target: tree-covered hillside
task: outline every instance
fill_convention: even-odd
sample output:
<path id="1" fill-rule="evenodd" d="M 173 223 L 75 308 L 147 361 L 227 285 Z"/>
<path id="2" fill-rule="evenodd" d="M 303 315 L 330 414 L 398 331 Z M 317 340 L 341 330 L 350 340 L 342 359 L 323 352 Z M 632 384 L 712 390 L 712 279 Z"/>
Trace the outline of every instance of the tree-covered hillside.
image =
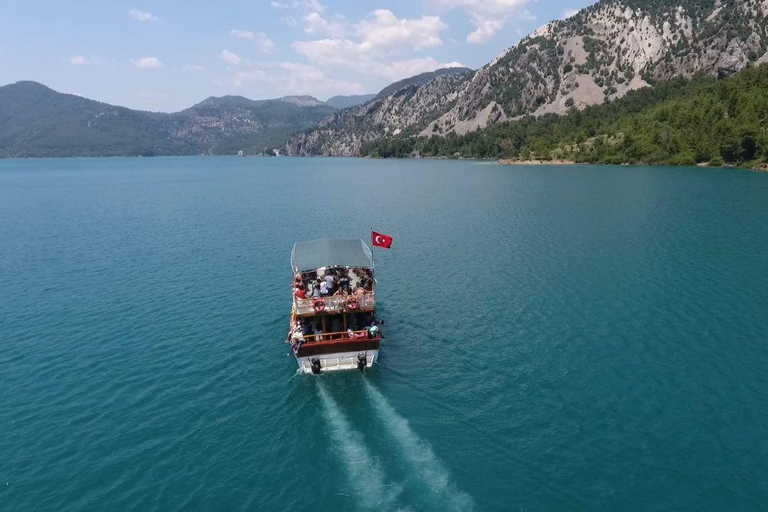
<path id="1" fill-rule="evenodd" d="M 606 104 L 588 107 L 581 111 L 573 109 L 565 116 L 549 115 L 537 118 L 529 117 L 462 135 L 383 139 L 363 146 L 362 153 L 367 156 L 396 157 L 417 155 L 525 159 L 571 159 L 578 162 L 692 165 L 697 163 L 755 165 L 768 161 L 768 65 L 748 68 L 729 78 L 720 78 L 699 76 L 689 79 L 678 78 L 654 87 L 631 92 L 621 99 Z"/>
<path id="2" fill-rule="evenodd" d="M 323 118 L 335 112 L 335 108 L 311 97 L 288 97 L 272 100 L 255 101 L 239 96 L 213 97 L 183 111 L 171 114 L 137 111 L 54 91 L 37 82 L 18 82 L 0 88 L 0 157 L 101 156 L 215 154 L 258 153 L 270 148 L 282 146 L 292 133 L 315 125 Z"/>

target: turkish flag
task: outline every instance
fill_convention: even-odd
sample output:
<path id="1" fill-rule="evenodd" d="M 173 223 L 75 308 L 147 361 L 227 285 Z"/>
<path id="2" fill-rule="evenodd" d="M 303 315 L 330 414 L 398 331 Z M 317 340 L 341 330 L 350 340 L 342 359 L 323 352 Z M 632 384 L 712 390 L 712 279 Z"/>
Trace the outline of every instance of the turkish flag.
<path id="1" fill-rule="evenodd" d="M 393 238 L 387 235 L 382 234 L 374 231 L 372 231 L 371 237 L 372 245 L 388 249 L 392 246 Z"/>

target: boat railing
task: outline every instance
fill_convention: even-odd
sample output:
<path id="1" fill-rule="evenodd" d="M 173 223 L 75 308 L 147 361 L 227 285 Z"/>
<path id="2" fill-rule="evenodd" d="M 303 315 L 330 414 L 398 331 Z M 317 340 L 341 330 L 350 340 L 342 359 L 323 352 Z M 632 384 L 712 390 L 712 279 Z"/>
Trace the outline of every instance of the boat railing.
<path id="1" fill-rule="evenodd" d="M 373 309 L 375 305 L 375 296 L 373 291 L 358 295 L 341 295 L 317 298 L 305 298 L 307 299 L 294 298 L 294 311 L 299 315 L 309 315 L 324 312 L 329 313 L 364 311 Z"/>
<path id="2" fill-rule="evenodd" d="M 351 337 L 349 331 L 333 332 L 329 333 L 304 335 L 304 340 L 303 345 L 305 345 L 319 342 L 338 341 L 349 341 L 369 339 L 367 330 L 360 330 L 356 331 L 352 331 Z"/>

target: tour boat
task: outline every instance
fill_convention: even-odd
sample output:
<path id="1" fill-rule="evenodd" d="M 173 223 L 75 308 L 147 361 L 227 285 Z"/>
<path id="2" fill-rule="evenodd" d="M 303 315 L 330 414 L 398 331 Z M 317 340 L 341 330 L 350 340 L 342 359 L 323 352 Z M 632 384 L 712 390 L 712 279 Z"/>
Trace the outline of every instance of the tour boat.
<path id="1" fill-rule="evenodd" d="M 291 346 L 300 370 L 306 374 L 348 369 L 364 370 L 377 360 L 381 338 L 375 308 L 375 291 L 374 264 L 371 250 L 361 239 L 319 239 L 294 243 L 291 255 L 291 265 L 294 275 L 292 287 L 293 295 L 290 328 L 287 341 Z"/>

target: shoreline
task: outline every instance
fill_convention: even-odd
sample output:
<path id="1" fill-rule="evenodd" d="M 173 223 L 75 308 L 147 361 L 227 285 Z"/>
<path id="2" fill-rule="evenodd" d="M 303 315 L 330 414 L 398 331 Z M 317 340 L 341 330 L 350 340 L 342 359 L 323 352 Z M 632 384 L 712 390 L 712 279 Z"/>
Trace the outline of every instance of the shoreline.
<path id="1" fill-rule="evenodd" d="M 501 165 L 579 165 L 574 160 L 558 159 L 547 160 L 535 159 L 520 160 L 516 159 L 498 159 L 497 163 Z M 589 165 L 594 165 L 592 164 L 586 164 Z"/>
<path id="2" fill-rule="evenodd" d="M 19 161 L 57 159 L 83 159 L 136 158 L 140 159 L 147 158 L 215 158 L 219 157 L 228 158 L 348 158 L 392 160 L 449 160 L 482 161 L 499 165 L 520 166 L 564 166 L 568 165 L 581 166 L 585 165 L 604 166 L 618 166 L 629 167 L 633 166 L 652 167 L 689 167 L 735 169 L 740 169 L 758 172 L 768 172 L 768 163 L 761 164 L 754 166 L 744 166 L 729 164 L 717 166 L 712 166 L 707 162 L 698 163 L 694 165 L 671 165 L 640 163 L 607 164 L 592 162 L 578 162 L 566 159 L 554 159 L 550 160 L 536 159 L 520 159 L 490 158 L 451 156 L 417 156 L 395 157 L 347 156 L 315 155 L 282 155 L 278 156 L 248 155 L 241 157 L 234 154 L 206 155 L 201 154 L 197 155 L 155 155 L 151 156 L 133 155 L 65 156 L 0 157 L 0 161 Z"/>
<path id="3" fill-rule="evenodd" d="M 689 165 L 668 165 L 640 163 L 630 164 L 626 163 L 618 164 L 607 164 L 592 162 L 577 162 L 572 160 L 562 159 L 543 160 L 539 159 L 517 160 L 519 159 L 497 159 L 496 164 L 503 165 L 519 166 L 526 165 L 532 166 L 539 165 L 543 166 L 582 165 L 605 166 L 607 165 L 628 167 L 632 166 L 653 167 L 694 167 Z M 727 164 L 716 166 L 712 166 L 707 162 L 702 163 L 697 163 L 695 167 L 704 168 L 740 169 L 758 172 L 768 172 L 768 163 L 755 166 L 743 166 Z"/>

